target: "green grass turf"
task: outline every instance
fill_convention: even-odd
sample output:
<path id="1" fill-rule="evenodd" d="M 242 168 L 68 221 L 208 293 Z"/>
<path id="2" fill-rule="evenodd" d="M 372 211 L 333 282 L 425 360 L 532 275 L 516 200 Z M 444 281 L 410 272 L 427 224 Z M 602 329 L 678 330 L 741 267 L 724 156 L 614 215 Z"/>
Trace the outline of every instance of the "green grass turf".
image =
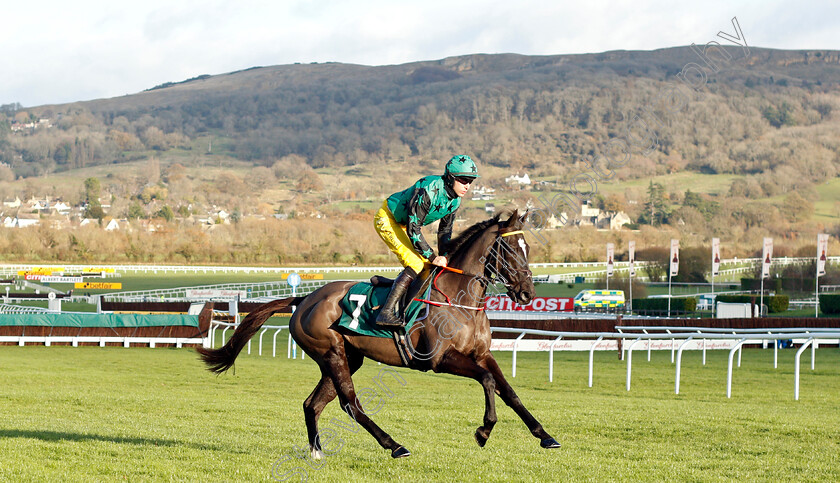
<path id="1" fill-rule="evenodd" d="M 813 220 L 827 223 L 836 223 L 838 218 L 838 207 L 837 203 L 840 202 L 840 179 L 834 179 L 816 186 L 816 190 L 819 196 L 819 200 L 814 203 L 814 211 Z"/>
<path id="2" fill-rule="evenodd" d="M 743 178 L 739 175 L 721 174 L 711 175 L 689 172 L 688 171 L 658 176 L 650 178 L 642 178 L 613 183 L 600 183 L 599 188 L 604 195 L 615 193 L 623 193 L 628 189 L 636 189 L 645 194 L 650 182 L 662 184 L 668 192 L 669 191 L 684 193 L 687 188 L 696 193 L 725 194 L 729 191 L 732 181 Z"/>
<path id="3" fill-rule="evenodd" d="M 840 354 L 835 346 L 818 349 L 816 372 L 809 369 L 809 350 L 803 358 L 800 402 L 793 400 L 793 350 L 781 351 L 779 369 L 772 368 L 772 351 L 744 350 L 742 367 L 735 371 L 732 400 L 725 397 L 726 351 L 710 352 L 707 366 L 701 366 L 699 352 L 685 353 L 680 396 L 673 393 L 674 369 L 667 352 L 654 353 L 652 363 L 637 352 L 631 392 L 624 389 L 625 366 L 613 352 L 596 353 L 594 388 L 586 387 L 587 353 L 556 353 L 555 382 L 547 381 L 547 353 L 520 354 L 517 378 L 509 378 L 527 407 L 564 446 L 558 450 L 543 450 L 511 410 L 497 400 L 499 421 L 485 449 L 477 447 L 472 436 L 483 415 L 483 395 L 478 383 L 457 377 L 398 370 L 406 384 L 388 383 L 393 393 L 373 419 L 413 453 L 412 457 L 395 461 L 367 434 L 338 428 L 332 420 L 350 422 L 333 402 L 321 417 L 321 428 L 333 427 L 342 444 L 318 469 L 307 469 L 310 481 L 447 481 L 680 480 L 840 480 L 840 368 Z M 307 442 L 301 405 L 319 377 L 313 361 L 242 354 L 234 373 L 217 377 L 205 371 L 191 349 L 24 347 L 0 347 L 0 405 L 0 481 L 176 480 L 181 481 L 269 481 L 273 464 Z M 357 388 L 370 387 L 381 366 L 368 361 L 355 377 Z M 305 460 L 293 459 L 278 466 L 280 473 L 307 466 Z M 505 373 L 510 373 L 511 354 L 502 352 L 498 358 Z"/>

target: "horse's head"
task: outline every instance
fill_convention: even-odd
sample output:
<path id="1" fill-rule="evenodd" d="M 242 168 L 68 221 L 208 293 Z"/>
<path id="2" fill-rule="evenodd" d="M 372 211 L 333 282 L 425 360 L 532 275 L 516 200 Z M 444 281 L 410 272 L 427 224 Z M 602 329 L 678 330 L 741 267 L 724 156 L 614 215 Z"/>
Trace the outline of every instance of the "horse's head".
<path id="1" fill-rule="evenodd" d="M 495 240 L 490 246 L 489 253 L 486 257 L 485 271 L 496 276 L 497 280 L 503 283 L 511 299 L 522 305 L 528 304 L 535 297 L 535 289 L 528 263 L 530 248 L 524 237 L 523 226 L 527 213 L 521 217 L 515 210 L 508 220 L 500 222 L 497 226 L 497 232 Z"/>

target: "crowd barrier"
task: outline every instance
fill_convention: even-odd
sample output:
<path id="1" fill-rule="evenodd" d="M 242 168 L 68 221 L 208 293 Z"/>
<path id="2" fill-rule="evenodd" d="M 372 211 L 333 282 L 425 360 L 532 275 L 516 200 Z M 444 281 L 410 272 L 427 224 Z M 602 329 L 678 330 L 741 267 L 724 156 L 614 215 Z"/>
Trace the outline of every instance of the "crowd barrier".
<path id="1" fill-rule="evenodd" d="M 799 400 L 800 358 L 805 349 L 811 346 L 811 369 L 815 369 L 815 351 L 820 341 L 828 343 L 840 343 L 840 328 L 811 328 L 729 329 L 697 327 L 617 326 L 615 332 L 571 332 L 503 327 L 491 327 L 492 333 L 509 333 L 518 335 L 512 346 L 512 377 L 516 376 L 518 345 L 527 335 L 556 337 L 548 346 L 549 356 L 549 381 L 553 381 L 553 368 L 554 352 L 560 341 L 565 338 L 582 339 L 595 339 L 589 346 L 589 387 L 593 386 L 594 368 L 594 352 L 605 339 L 621 341 L 620 350 L 624 353 L 623 341 L 632 340 L 626 351 L 627 374 L 626 379 L 626 390 L 630 391 L 632 370 L 632 350 L 636 343 L 646 342 L 649 352 L 655 340 L 671 341 L 672 364 L 675 360 L 674 353 L 676 341 L 682 341 L 676 355 L 675 393 L 679 394 L 682 353 L 690 341 L 697 340 L 701 342 L 705 360 L 706 340 L 731 341 L 728 361 L 726 390 L 727 398 L 731 398 L 733 360 L 735 352 L 739 353 L 738 364 L 740 368 L 741 348 L 748 343 L 760 343 L 764 341 L 795 340 L 804 340 L 795 357 L 794 399 Z M 774 368 L 778 366 L 778 344 L 774 344 Z"/>
<path id="2" fill-rule="evenodd" d="M 799 400 L 801 354 L 811 347 L 811 370 L 815 369 L 816 350 L 820 342 L 828 344 L 840 344 L 840 328 L 754 328 L 750 329 L 662 326 L 616 326 L 614 332 L 595 332 L 557 331 L 508 327 L 491 327 L 491 333 L 497 334 L 504 333 L 517 335 L 515 339 L 493 339 L 491 350 L 512 350 L 512 377 L 516 378 L 519 346 L 527 336 L 552 337 L 548 342 L 544 340 L 537 350 L 549 351 L 548 371 L 549 381 L 553 383 L 554 367 L 554 353 L 558 350 L 581 350 L 581 342 L 587 345 L 589 353 L 588 386 L 592 388 L 594 377 L 594 351 L 599 350 L 617 350 L 626 361 L 626 391 L 631 388 L 633 350 L 637 343 L 645 343 L 650 361 L 650 350 L 671 348 L 671 362 L 675 364 L 675 393 L 679 394 L 681 377 L 682 355 L 692 342 L 697 343 L 694 348 L 703 352 L 703 364 L 706 365 L 706 349 L 729 349 L 726 386 L 726 396 L 731 399 L 734 357 L 738 352 L 737 367 L 741 365 L 742 348 L 746 344 L 774 341 L 774 368 L 778 367 L 778 341 L 790 339 L 802 343 L 795 356 L 794 399 Z M 262 356 L 263 336 L 269 331 L 274 331 L 272 338 L 272 357 L 276 357 L 277 337 L 288 325 L 264 326 L 257 337 L 259 345 L 258 353 Z M 223 344 L 228 329 L 237 327 L 238 323 L 213 320 L 210 325 L 209 336 L 210 345 L 214 345 L 217 330 L 222 328 L 221 339 Z M 289 334 L 287 345 L 287 358 L 296 357 L 296 345 Z M 572 340 L 578 343 L 565 347 L 560 342 Z M 669 345 L 654 346 L 655 341 L 669 342 Z M 725 345 L 710 345 L 710 341 L 724 341 Z M 251 340 L 247 351 L 251 354 Z M 630 341 L 625 349 L 625 341 Z"/>

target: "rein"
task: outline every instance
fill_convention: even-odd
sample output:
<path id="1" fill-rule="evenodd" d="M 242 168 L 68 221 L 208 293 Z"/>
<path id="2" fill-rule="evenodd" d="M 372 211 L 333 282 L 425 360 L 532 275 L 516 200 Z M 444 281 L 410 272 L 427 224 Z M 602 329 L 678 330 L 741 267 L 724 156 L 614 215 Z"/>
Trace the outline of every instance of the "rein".
<path id="1" fill-rule="evenodd" d="M 443 295 L 447 299 L 445 303 L 438 302 L 417 298 L 413 300 L 440 307 L 452 307 L 478 311 L 485 311 L 482 300 L 482 306 L 478 307 L 467 306 L 458 304 L 453 304 L 449 296 L 437 287 L 437 279 L 446 271 L 479 279 L 483 283 L 487 284 L 487 278 L 483 275 L 469 273 L 459 269 L 446 266 L 443 266 L 434 278 L 432 284 L 434 289 Z M 501 231 L 505 229 L 500 229 L 500 234 L 494 243 L 501 242 L 502 238 L 518 234 L 523 234 L 523 230 L 507 231 Z M 497 258 L 497 265 L 498 263 L 498 255 Z"/>

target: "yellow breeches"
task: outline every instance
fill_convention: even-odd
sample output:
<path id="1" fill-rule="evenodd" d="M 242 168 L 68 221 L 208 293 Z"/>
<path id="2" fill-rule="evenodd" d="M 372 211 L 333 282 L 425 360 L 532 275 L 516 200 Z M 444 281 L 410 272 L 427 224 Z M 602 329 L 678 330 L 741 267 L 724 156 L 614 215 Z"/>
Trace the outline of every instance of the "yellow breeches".
<path id="1" fill-rule="evenodd" d="M 398 258 L 403 267 L 410 267 L 418 274 L 423 270 L 426 259 L 415 252 L 406 232 L 406 227 L 398 223 L 389 209 L 386 200 L 376 214 L 374 218 L 374 226 L 376 231 L 389 248 Z"/>

